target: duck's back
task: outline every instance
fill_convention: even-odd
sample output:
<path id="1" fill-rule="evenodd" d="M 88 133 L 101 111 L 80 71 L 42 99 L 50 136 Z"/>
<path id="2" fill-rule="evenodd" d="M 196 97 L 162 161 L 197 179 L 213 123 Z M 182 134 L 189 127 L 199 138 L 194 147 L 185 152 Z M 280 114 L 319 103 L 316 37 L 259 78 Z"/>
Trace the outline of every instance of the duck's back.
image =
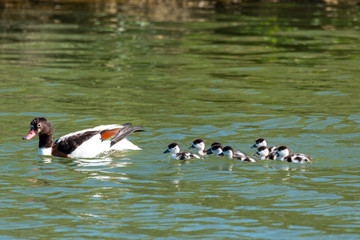
<path id="1" fill-rule="evenodd" d="M 113 144 L 112 145 L 111 140 L 125 127 L 129 127 L 132 125 L 117 125 L 114 124 L 110 125 L 103 125 L 92 128 L 86 129 L 68 134 L 61 137 L 55 142 L 54 146 L 58 152 L 63 153 L 67 155 L 72 158 L 92 158 L 96 157 L 102 153 L 114 150 L 114 151 L 131 150 L 139 150 L 141 149 L 129 141 L 125 137 L 117 143 Z"/>

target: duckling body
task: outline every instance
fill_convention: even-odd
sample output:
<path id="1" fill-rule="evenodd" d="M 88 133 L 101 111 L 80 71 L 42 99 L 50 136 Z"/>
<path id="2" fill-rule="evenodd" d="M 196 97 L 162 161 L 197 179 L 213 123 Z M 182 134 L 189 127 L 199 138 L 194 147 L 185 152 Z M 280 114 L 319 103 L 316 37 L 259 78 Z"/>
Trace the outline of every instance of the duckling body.
<path id="1" fill-rule="evenodd" d="M 198 155 L 190 152 L 182 152 L 181 153 L 179 144 L 175 143 L 172 143 L 168 145 L 168 149 L 163 152 L 166 153 L 170 153 L 170 157 L 171 159 L 180 160 L 188 160 L 194 158 L 200 159 L 202 158 Z"/>
<path id="2" fill-rule="evenodd" d="M 255 157 L 255 155 L 259 155 L 260 160 L 276 160 L 277 156 L 276 158 L 275 152 L 270 152 L 269 148 L 265 146 L 262 146 L 258 148 L 257 151 L 254 155 Z"/>
<path id="3" fill-rule="evenodd" d="M 205 150 L 205 144 L 204 140 L 199 138 L 200 139 L 196 139 L 192 142 L 194 143 L 188 148 L 190 149 L 195 148 L 197 151 L 198 155 L 203 156 L 208 154 L 208 152 L 209 151 Z"/>
<path id="4" fill-rule="evenodd" d="M 233 148 L 229 146 L 227 146 L 222 149 L 222 155 L 224 155 L 231 159 L 237 159 L 246 162 L 256 162 L 256 160 L 255 159 L 245 155 L 236 155 Z"/>
<path id="5" fill-rule="evenodd" d="M 302 153 L 293 153 L 285 146 L 279 146 L 276 151 L 275 155 L 277 155 L 279 160 L 282 161 L 298 163 L 309 163 L 314 159 L 310 156 Z"/>

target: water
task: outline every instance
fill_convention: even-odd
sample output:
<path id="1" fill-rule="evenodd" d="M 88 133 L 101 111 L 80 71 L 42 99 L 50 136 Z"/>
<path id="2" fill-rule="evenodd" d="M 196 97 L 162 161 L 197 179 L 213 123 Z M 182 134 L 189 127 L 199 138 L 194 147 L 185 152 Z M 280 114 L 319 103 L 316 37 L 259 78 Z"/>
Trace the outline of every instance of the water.
<path id="1" fill-rule="evenodd" d="M 1 206 L 0 235 L 5 239 L 279 239 L 356 239 L 360 238 L 359 205 L 359 105 L 359 6 L 351 3 L 335 5 L 317 4 L 267 4 L 246 3 L 230 9 L 214 8 L 192 8 L 183 3 L 175 7 L 168 4 L 148 5 L 124 4 L 108 3 L 2 4 L 0 16 L 0 110 Z M 36 155 L 38 141 L 21 141 L 28 131 L 30 121 L 37 116 L 46 116 L 54 124 L 56 137 L 85 128 L 103 124 L 131 122 L 145 127 L 147 132 L 134 134 L 129 138 L 144 150 L 115 154 L 92 160 L 80 159 L 43 158 Z M 162 153 L 170 142 L 176 141 L 186 150 L 197 137 L 204 138 L 208 146 L 215 140 L 252 154 L 253 150 L 249 148 L 257 137 L 265 137 L 270 144 L 285 144 L 295 151 L 310 154 L 315 158 L 313 164 L 302 165 L 266 161 L 252 164 L 214 157 L 186 162 L 174 161 Z"/>

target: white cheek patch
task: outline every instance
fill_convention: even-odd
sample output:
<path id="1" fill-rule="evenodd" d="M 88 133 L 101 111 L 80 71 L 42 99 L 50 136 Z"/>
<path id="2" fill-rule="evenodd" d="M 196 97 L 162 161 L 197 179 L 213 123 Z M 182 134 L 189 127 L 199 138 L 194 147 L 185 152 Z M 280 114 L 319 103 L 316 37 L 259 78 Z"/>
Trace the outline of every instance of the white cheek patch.
<path id="1" fill-rule="evenodd" d="M 173 150 L 174 153 L 179 153 L 180 151 L 180 149 L 177 145 Z"/>

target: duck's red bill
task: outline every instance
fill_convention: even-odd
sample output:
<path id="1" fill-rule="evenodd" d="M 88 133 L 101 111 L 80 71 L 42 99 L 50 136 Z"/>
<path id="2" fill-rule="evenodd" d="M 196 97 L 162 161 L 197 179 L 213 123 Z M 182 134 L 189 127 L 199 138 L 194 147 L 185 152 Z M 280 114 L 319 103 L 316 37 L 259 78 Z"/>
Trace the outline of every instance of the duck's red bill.
<path id="1" fill-rule="evenodd" d="M 32 129 L 31 129 L 28 134 L 24 137 L 22 138 L 25 140 L 29 140 L 38 134 Z"/>

